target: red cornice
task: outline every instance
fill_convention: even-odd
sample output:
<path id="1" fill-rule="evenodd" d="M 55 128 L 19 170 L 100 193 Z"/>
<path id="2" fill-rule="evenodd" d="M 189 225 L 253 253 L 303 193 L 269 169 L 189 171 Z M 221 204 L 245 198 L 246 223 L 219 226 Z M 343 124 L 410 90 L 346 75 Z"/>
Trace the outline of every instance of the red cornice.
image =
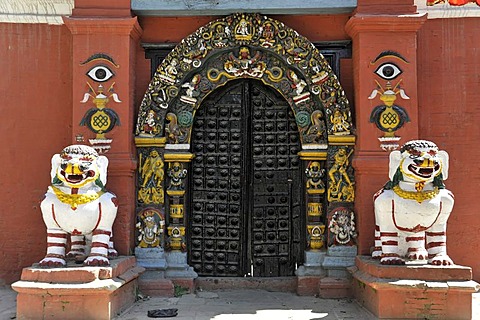
<path id="1" fill-rule="evenodd" d="M 142 33 L 142 30 L 138 22 L 137 17 L 129 18 L 96 18 L 98 17 L 81 18 L 63 17 L 64 23 L 69 29 L 72 35 L 104 34 L 117 35 L 129 35 L 134 39 L 139 39 Z"/>
<path id="2" fill-rule="evenodd" d="M 346 32 L 353 38 L 359 33 L 372 33 L 395 32 L 414 32 L 416 33 L 427 19 L 427 14 L 399 15 L 373 15 L 357 14 L 350 18 L 345 27 Z"/>

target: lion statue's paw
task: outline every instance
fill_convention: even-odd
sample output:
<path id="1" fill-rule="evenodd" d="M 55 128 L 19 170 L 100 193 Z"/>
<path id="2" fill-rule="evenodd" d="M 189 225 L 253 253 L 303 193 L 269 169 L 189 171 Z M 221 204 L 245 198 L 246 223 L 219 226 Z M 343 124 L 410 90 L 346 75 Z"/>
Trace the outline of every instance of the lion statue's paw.
<path id="1" fill-rule="evenodd" d="M 401 265 L 405 264 L 405 260 L 399 257 L 383 257 L 382 259 L 381 257 L 380 263 L 386 265 Z"/>
<path id="2" fill-rule="evenodd" d="M 372 258 L 375 259 L 380 259 L 382 257 L 382 253 L 381 249 L 379 250 L 374 250 L 372 253 Z"/>
<path id="3" fill-rule="evenodd" d="M 455 264 L 453 262 L 448 255 L 442 254 L 438 254 L 440 255 L 437 255 L 433 258 L 428 260 L 428 263 L 433 265 L 442 266 L 440 265 L 446 266 Z"/>
<path id="4" fill-rule="evenodd" d="M 411 260 L 422 260 L 420 261 L 427 260 L 428 258 L 428 254 L 426 250 L 418 250 L 420 251 L 412 252 L 408 255 L 408 259 Z"/>
<path id="5" fill-rule="evenodd" d="M 43 268 L 59 268 L 64 267 L 66 266 L 66 262 L 64 259 L 53 257 L 46 257 L 39 262 L 39 266 Z"/>
<path id="6" fill-rule="evenodd" d="M 100 256 L 91 256 L 84 260 L 84 266 L 107 266 L 109 265 L 109 261 L 108 258 Z"/>
<path id="7" fill-rule="evenodd" d="M 108 258 L 116 258 L 118 257 L 118 253 L 117 250 L 113 249 L 114 248 L 109 248 L 108 251 Z"/>
<path id="8" fill-rule="evenodd" d="M 68 252 L 66 256 L 69 259 L 77 259 L 75 258 L 83 256 L 86 254 L 82 251 L 74 250 L 72 250 Z"/>

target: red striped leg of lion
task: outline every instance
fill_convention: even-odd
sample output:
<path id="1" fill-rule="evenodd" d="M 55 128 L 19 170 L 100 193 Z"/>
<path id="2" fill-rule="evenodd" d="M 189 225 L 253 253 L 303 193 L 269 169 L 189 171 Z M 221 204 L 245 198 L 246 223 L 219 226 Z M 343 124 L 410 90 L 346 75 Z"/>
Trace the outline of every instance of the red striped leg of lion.
<path id="1" fill-rule="evenodd" d="M 91 266 L 105 266 L 109 265 L 108 255 L 108 251 L 110 239 L 111 231 L 107 230 L 98 230 L 93 231 L 91 250 L 88 258 L 84 261 L 84 265 Z"/>
<path id="2" fill-rule="evenodd" d="M 39 262 L 40 267 L 62 267 L 66 266 L 65 255 L 66 246 L 67 238 L 67 233 L 62 230 L 58 229 L 47 229 L 47 253 L 44 259 Z"/>
<path id="3" fill-rule="evenodd" d="M 398 251 L 398 233 L 394 232 L 380 231 L 381 244 L 382 250 L 381 264 L 390 264 L 388 265 L 394 264 L 396 265 L 405 263 L 404 259 L 400 258 Z"/>
<path id="4" fill-rule="evenodd" d="M 426 245 L 428 253 L 428 263 L 435 265 L 452 265 L 453 263 L 449 256 L 447 255 L 446 244 L 446 232 L 442 231 L 434 232 L 436 231 L 426 232 Z"/>

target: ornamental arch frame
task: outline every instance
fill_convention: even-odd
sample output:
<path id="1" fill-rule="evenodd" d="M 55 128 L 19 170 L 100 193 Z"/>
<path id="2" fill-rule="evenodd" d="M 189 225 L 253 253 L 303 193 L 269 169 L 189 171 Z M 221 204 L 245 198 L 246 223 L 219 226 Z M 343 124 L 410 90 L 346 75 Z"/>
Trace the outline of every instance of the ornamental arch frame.
<path id="1" fill-rule="evenodd" d="M 191 152 L 190 139 L 195 113 L 209 94 L 232 80 L 249 78 L 258 80 L 280 93 L 292 109 L 299 132 L 301 149 L 298 155 L 304 163 L 305 173 L 306 243 L 306 250 L 324 247 L 325 240 L 336 237 L 325 232 L 325 224 L 337 209 L 353 211 L 354 193 L 354 177 L 350 159 L 354 149 L 355 140 L 351 109 L 342 86 L 327 61 L 316 47 L 307 39 L 281 22 L 259 14 L 238 13 L 210 22 L 185 38 L 170 52 L 158 67 L 148 87 L 140 106 L 135 129 L 135 138 L 139 159 L 137 191 L 137 220 L 142 224 L 142 212 L 148 208 L 155 208 L 165 219 L 167 232 L 165 243 L 166 249 L 185 251 L 187 246 L 185 221 L 188 216 L 186 203 L 188 188 L 186 181 L 189 163 L 196 156 Z M 319 162 L 321 168 L 320 172 L 311 171 Z M 320 185 L 311 181 L 321 181 Z"/>

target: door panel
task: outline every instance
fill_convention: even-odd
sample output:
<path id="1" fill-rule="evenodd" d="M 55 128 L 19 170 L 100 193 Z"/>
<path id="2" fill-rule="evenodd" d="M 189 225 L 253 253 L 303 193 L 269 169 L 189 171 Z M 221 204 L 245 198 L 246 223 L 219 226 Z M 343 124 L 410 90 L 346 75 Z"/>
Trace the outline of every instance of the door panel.
<path id="1" fill-rule="evenodd" d="M 301 208 L 301 175 L 300 162 L 297 155 L 300 147 L 298 132 L 292 112 L 287 102 L 275 91 L 254 80 L 240 80 L 229 84 L 213 93 L 202 105 L 197 112 L 192 133 L 192 148 L 196 156 L 192 163 L 191 207 L 189 261 L 199 275 L 222 276 L 243 276 L 247 274 L 257 276 L 286 276 L 293 275 L 296 263 L 303 257 Z"/>

